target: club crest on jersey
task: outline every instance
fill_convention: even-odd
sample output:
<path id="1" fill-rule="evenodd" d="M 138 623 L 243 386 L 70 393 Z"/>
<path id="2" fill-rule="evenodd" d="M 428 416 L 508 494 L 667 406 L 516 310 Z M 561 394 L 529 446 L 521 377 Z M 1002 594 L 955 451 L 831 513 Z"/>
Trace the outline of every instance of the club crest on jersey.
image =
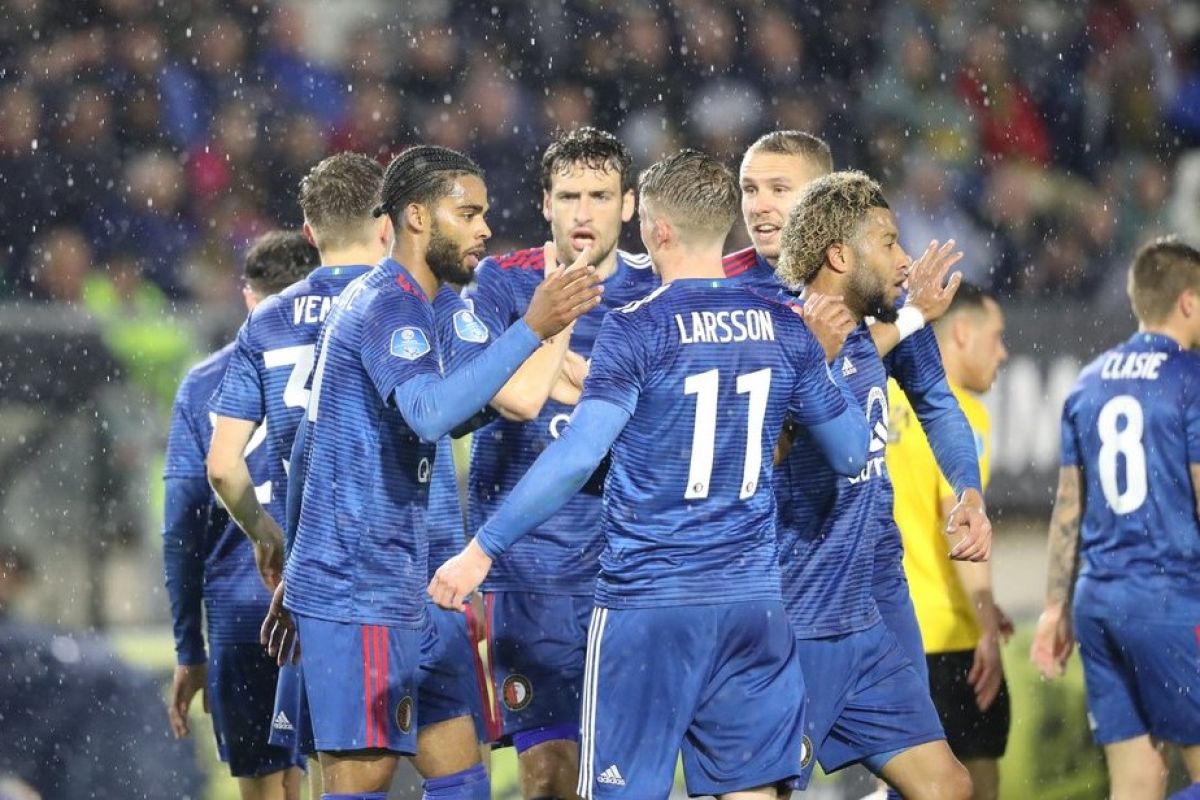
<path id="1" fill-rule="evenodd" d="M 392 332 L 390 347 L 390 353 L 394 356 L 407 360 L 414 361 L 430 352 L 429 340 L 421 329 L 413 327 L 404 327 Z"/>
<path id="2" fill-rule="evenodd" d="M 511 711 L 520 711 L 527 707 L 532 699 L 532 688 L 529 680 L 524 676 L 517 674 L 512 674 L 503 681 L 501 694 L 504 705 Z"/>
<path id="3" fill-rule="evenodd" d="M 811 763 L 814 753 L 814 749 L 810 738 L 806 735 L 802 735 L 801 750 L 801 760 L 800 765 L 802 769 L 807 768 Z"/>
<path id="4" fill-rule="evenodd" d="M 471 343 L 483 343 L 487 341 L 489 332 L 483 322 L 469 310 L 463 309 L 456 312 L 453 316 L 453 322 L 456 335 L 462 340 Z"/>
<path id="5" fill-rule="evenodd" d="M 396 709 L 395 716 L 396 722 L 399 729 L 402 733 L 408 733 L 412 730 L 413 716 L 413 702 L 411 696 L 405 696 L 398 704 Z"/>

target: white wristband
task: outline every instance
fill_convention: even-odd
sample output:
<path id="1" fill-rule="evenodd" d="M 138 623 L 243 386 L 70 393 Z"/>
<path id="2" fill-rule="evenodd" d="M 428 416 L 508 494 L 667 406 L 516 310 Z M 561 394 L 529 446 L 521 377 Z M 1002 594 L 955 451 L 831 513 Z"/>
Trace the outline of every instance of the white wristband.
<path id="1" fill-rule="evenodd" d="M 911 305 L 905 305 L 899 309 L 895 323 L 894 323 L 899 333 L 900 341 L 902 341 L 921 329 L 927 324 L 925 318 L 920 310 Z"/>

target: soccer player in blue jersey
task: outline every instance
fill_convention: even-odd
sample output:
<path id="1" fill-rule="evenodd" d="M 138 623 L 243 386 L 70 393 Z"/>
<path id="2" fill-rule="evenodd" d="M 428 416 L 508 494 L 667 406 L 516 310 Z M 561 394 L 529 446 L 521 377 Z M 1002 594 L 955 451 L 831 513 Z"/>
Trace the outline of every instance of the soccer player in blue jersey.
<path id="1" fill-rule="evenodd" d="M 799 432 L 775 473 L 774 486 L 779 503 L 778 527 L 785 605 L 799 642 L 798 654 L 810 687 L 806 733 L 824 770 L 831 771 L 861 762 L 912 800 L 970 797 L 970 776 L 949 750 L 925 680 L 883 620 L 873 594 L 877 525 L 885 472 L 884 451 L 887 440 L 887 372 L 865 321 L 867 317 L 893 321 L 910 260 L 899 243 L 897 225 L 877 183 L 859 172 L 836 172 L 811 182 L 800 197 L 780 235 L 780 258 L 775 270 L 787 285 L 842 298 L 858 325 L 831 364 L 846 380 L 871 427 L 870 459 L 861 473 L 848 479 L 832 471 L 814 453 L 807 434 Z M 811 762 L 800 783 L 807 784 Z"/>
<path id="2" fill-rule="evenodd" d="M 255 560 L 249 543 L 214 497 L 206 478 L 205 462 L 213 427 L 208 405 L 235 355 L 237 345 L 232 342 L 193 368 L 181 383 L 174 403 L 165 461 L 164 563 L 174 625 L 177 660 L 168 715 L 176 737 L 188 734 L 187 712 L 196 693 L 203 692 L 205 710 L 211 712 L 220 756 L 238 782 L 242 797 L 275 800 L 299 797 L 300 759 L 295 749 L 268 745 L 277 669 L 258 643 L 257 627 L 270 596 L 256 576 Z M 249 310 L 309 272 L 319 259 L 316 249 L 299 233 L 272 232 L 261 237 L 250 250 L 246 258 L 244 298 Z M 271 477 L 270 460 L 263 435 L 249 438 L 243 447 L 249 485 L 265 485 Z M 209 650 L 206 658 L 201 620 L 202 606 L 207 624 Z"/>
<path id="3" fill-rule="evenodd" d="M 540 343 L 595 306 L 602 291 L 593 270 L 581 263 L 548 272 L 525 314 L 465 366 L 443 377 L 432 302 L 443 283 L 466 283 L 480 260 L 488 237 L 486 188 L 478 167 L 464 155 L 441 147 L 418 146 L 399 154 L 386 169 L 378 213 L 392 228 L 392 255 L 347 288 L 328 316 L 321 337 L 307 414 L 307 469 L 295 540 L 286 563 L 284 605 L 293 617 L 302 646 L 302 675 L 328 800 L 383 800 L 399 755 L 410 755 L 426 779 L 425 798 L 482 798 L 490 792 L 469 719 L 461 716 L 442 725 L 445 740 L 470 746 L 416 745 L 422 710 L 418 694 L 423 640 L 428 620 L 423 589 L 427 572 L 428 536 L 424 517 L 435 442 L 482 409 Z"/>
<path id="4" fill-rule="evenodd" d="M 792 310 L 724 279 L 720 251 L 737 212 L 737 187 L 730 172 L 709 156 L 687 149 L 650 167 L 639 179 L 641 236 L 664 282 L 661 288 L 603 319 L 582 399 L 560 437 L 548 447 L 463 552 L 439 569 L 429 589 L 439 604 L 454 608 L 483 580 L 494 560 L 552 514 L 583 486 L 611 446 L 613 462 L 605 483 L 601 525 L 603 544 L 588 643 L 578 792 L 584 797 L 665 798 L 670 791 L 677 754 L 682 749 L 689 792 L 731 798 L 775 798 L 800 771 L 804 685 L 781 601 L 770 477 L 771 455 L 785 412 L 810 431 L 817 446 L 841 474 L 857 474 L 866 459 L 867 430 L 860 408 L 852 407 L 826 368 L 821 347 Z"/>
<path id="5" fill-rule="evenodd" d="M 959 500 L 947 518 L 947 529 L 963 534 L 955 546 L 957 556 L 974 560 L 990 553 L 991 527 L 985 513 L 973 434 L 948 384 L 933 331 L 924 325 L 940 316 L 947 308 L 961 279 L 958 274 L 945 278 L 958 257 L 950 242 L 938 247 L 935 241 L 909 269 L 906 301 L 893 323 L 877 320 L 868 327 L 886 367 L 904 391 L 928 437 L 939 465 Z M 800 194 L 811 181 L 833 170 L 830 149 L 821 139 L 801 131 L 775 131 L 762 136 L 745 152 L 740 169 L 743 220 L 754 246 L 725 256 L 726 273 L 759 290 L 773 294 L 782 285 L 775 274 L 781 231 Z M 922 677 L 927 673 L 920 633 L 903 569 L 901 536 L 894 520 L 891 484 L 886 472 L 878 477 L 882 484 L 877 511 L 878 538 L 873 593 L 881 615 Z"/>
<path id="6" fill-rule="evenodd" d="M 338 153 L 319 162 L 300 183 L 299 203 L 304 219 L 304 234 L 320 252 L 320 266 L 255 309 L 241 328 L 230 364 L 211 406 L 216 416 L 208 463 L 209 478 L 220 499 L 252 542 L 263 582 L 273 589 L 282 573 L 283 555 L 281 531 L 292 441 L 309 399 L 308 381 L 312 370 L 317 333 L 336 299 L 352 279 L 364 274 L 387 253 L 388 223 L 371 214 L 378 203 L 383 171 L 377 161 L 355 153 Z M 272 742 L 289 746 L 308 729 L 295 666 L 286 666 L 281 670 L 275 707 L 271 715 Z M 269 480 L 256 488 L 250 480 L 243 453 L 252 436 L 265 436 L 270 465 Z M 314 760 L 309 772 L 314 794 L 319 794 L 320 771 Z M 307 736 L 302 736 L 302 746 L 308 748 Z"/>
<path id="7" fill-rule="evenodd" d="M 528 798 L 572 797 L 577 777 L 579 716 L 588 625 L 601 545 L 599 474 L 587 491 L 579 494 L 497 561 L 484 587 L 484 607 L 494 705 L 491 712 L 501 724 L 495 734 L 518 751 L 523 795 Z M 613 135 L 590 127 L 557 134 L 542 157 L 543 211 L 559 254 L 568 263 L 586 252 L 604 282 L 603 302 L 547 346 L 543 363 L 523 368 L 534 373 L 512 402 L 494 403 L 503 416 L 474 434 L 468 480 L 468 520 L 473 530 L 496 510 L 536 458 L 561 432 L 579 395 L 579 381 L 606 313 L 644 296 L 660 284 L 646 257 L 617 249 L 621 228 L 634 215 L 634 175 L 628 150 Z M 481 321 L 491 330 L 500 332 L 523 314 L 546 269 L 541 247 L 483 260 L 468 297 Z M 430 488 L 435 497 L 457 497 L 456 487 L 447 478 Z"/>
<path id="8" fill-rule="evenodd" d="M 1200 355 L 1200 251 L 1170 237 L 1151 243 L 1136 253 L 1129 273 L 1128 290 L 1139 331 L 1086 366 L 1063 406 L 1060 482 L 1049 531 L 1049 563 L 1046 607 L 1038 622 L 1031 655 L 1045 678 L 1061 676 L 1077 638 L 1084 669 L 1090 722 L 1095 740 L 1104 748 L 1113 800 L 1162 799 L 1167 787 L 1167 743 L 1178 745 L 1193 783 L 1173 798 L 1200 798 L 1200 548 Z"/>

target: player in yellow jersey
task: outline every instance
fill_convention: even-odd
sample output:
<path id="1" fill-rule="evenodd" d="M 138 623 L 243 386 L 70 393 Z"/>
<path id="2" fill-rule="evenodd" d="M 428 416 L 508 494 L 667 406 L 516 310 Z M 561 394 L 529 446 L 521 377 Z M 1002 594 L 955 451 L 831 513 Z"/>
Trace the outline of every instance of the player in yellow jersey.
<path id="1" fill-rule="evenodd" d="M 1000 641 L 1011 632 L 1011 623 L 993 602 L 990 563 L 951 561 L 945 531 L 947 513 L 958 500 L 938 468 L 931 447 L 903 391 L 894 380 L 889 383 L 890 441 L 886 451 L 887 468 L 895 487 L 895 515 L 904 543 L 904 564 L 926 652 L 932 696 L 953 752 L 970 771 L 976 800 L 998 797 L 997 759 L 1004 754 L 1010 721 L 1009 702 L 999 651 Z M 996 301 L 977 287 L 963 283 L 946 314 L 933 325 L 949 383 L 964 412 L 975 437 L 985 489 L 989 478 L 990 418 L 980 396 L 989 389 L 1007 352 L 1003 343 L 1004 317 Z"/>

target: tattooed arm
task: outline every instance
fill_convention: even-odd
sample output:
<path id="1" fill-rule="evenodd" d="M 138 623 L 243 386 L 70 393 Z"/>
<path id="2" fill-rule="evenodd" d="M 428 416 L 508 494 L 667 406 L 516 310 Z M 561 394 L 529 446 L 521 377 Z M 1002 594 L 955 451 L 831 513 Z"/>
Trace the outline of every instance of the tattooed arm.
<path id="1" fill-rule="evenodd" d="M 1081 469 L 1077 466 L 1065 466 L 1060 469 L 1058 491 L 1049 529 L 1047 591 L 1045 608 L 1038 621 L 1030 656 L 1045 678 L 1061 677 L 1074 645 L 1069 606 L 1076 574 L 1082 506 L 1081 489 Z"/>

